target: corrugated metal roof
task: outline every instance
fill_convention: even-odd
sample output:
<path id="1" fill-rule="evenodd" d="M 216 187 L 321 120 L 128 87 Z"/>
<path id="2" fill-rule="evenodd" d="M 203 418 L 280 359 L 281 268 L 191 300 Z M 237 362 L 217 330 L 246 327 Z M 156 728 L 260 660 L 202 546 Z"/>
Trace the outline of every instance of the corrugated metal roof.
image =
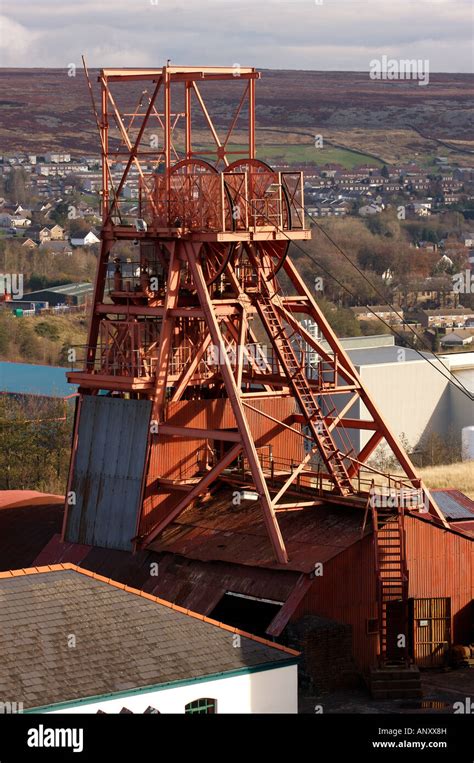
<path id="1" fill-rule="evenodd" d="M 453 524 L 452 527 L 459 531 L 459 530 L 468 535 L 474 537 L 474 519 L 469 521 L 458 521 Z"/>
<path id="2" fill-rule="evenodd" d="M 46 292 L 51 292 L 57 294 L 63 294 L 66 296 L 76 296 L 91 292 L 95 289 L 93 284 L 88 282 L 83 283 L 70 283 L 57 286 L 47 287 L 24 295 L 24 297 L 29 298 L 33 297 L 35 295 L 43 294 Z"/>
<path id="3" fill-rule="evenodd" d="M 33 394 L 43 396 L 63 398 L 74 393 L 77 385 L 68 384 L 66 380 L 66 374 L 69 369 L 61 367 L 48 366 L 8 362 L 0 362 L 0 393 Z"/>
<path id="4" fill-rule="evenodd" d="M 440 509 L 448 520 L 467 519 L 474 519 L 474 502 L 458 490 L 452 489 L 441 489 L 431 491 Z M 456 527 L 459 525 L 456 522 Z"/>
<path id="5" fill-rule="evenodd" d="M 65 537 L 68 541 L 109 548 L 132 550 L 132 539 L 136 534 L 151 407 L 151 400 L 129 400 L 99 396 L 85 396 L 82 401 L 80 412 L 77 450 L 70 490 L 76 494 L 76 504 L 69 507 Z"/>
<path id="6" fill-rule="evenodd" d="M 232 490 L 223 487 L 210 501 L 188 508 L 162 534 L 150 547 L 154 550 L 174 553 L 204 561 L 216 560 L 276 569 L 289 569 L 301 572 L 311 572 L 317 563 L 327 561 L 360 539 L 363 520 L 363 511 L 336 505 L 322 505 L 297 511 L 278 514 L 278 520 L 289 556 L 289 566 L 276 564 L 263 517 L 263 513 L 259 504 L 232 506 Z"/>

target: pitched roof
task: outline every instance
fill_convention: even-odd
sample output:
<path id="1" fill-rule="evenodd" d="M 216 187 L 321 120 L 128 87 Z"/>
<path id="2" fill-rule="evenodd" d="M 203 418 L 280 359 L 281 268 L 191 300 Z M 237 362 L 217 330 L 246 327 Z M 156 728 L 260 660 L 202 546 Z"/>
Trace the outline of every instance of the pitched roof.
<path id="1" fill-rule="evenodd" d="M 87 281 L 82 283 L 69 283 L 56 286 L 46 287 L 43 289 L 37 290 L 24 295 L 25 298 L 30 298 L 36 295 L 50 292 L 67 296 L 77 296 L 86 293 L 92 292 L 95 286 Z M 62 244 L 67 245 L 67 242 L 58 242 Z"/>
<path id="2" fill-rule="evenodd" d="M 421 309 L 420 312 L 430 316 L 457 315 L 468 315 L 470 316 L 472 312 L 471 308 L 467 308 L 460 306 L 456 308 L 447 308 L 425 309 Z"/>
<path id="3" fill-rule="evenodd" d="M 296 662 L 297 652 L 186 610 L 156 597 L 68 564 L 0 573 L 0 639 L 2 643 L 2 659 L 0 663 L 0 684 L 2 696 L 20 698 L 28 709 L 154 687 L 237 671 L 263 669 L 271 665 L 276 667 Z M 68 646 L 68 634 L 75 635 L 75 646 Z M 240 646 L 235 646 L 234 634 L 240 635 Z"/>

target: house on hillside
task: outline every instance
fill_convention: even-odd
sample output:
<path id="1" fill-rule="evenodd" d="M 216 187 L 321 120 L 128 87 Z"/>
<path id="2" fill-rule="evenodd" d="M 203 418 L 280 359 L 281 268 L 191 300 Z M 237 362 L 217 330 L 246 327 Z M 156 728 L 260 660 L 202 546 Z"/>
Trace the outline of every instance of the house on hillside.
<path id="1" fill-rule="evenodd" d="M 22 242 L 21 247 L 25 249 L 31 250 L 37 248 L 37 243 L 31 238 L 27 238 Z"/>
<path id="2" fill-rule="evenodd" d="M 37 235 L 39 240 L 40 244 L 50 241 L 51 241 L 51 231 L 48 227 L 44 227 L 39 230 Z"/>
<path id="3" fill-rule="evenodd" d="M 446 307 L 435 309 L 422 309 L 415 311 L 414 318 L 420 322 L 423 327 L 428 328 L 434 328 L 463 327 L 468 319 L 473 317 L 474 312 L 469 308 L 460 307 L 446 308 Z"/>
<path id="4" fill-rule="evenodd" d="M 374 320 L 378 318 L 382 319 L 384 321 L 394 325 L 399 325 L 403 323 L 403 310 L 398 308 L 396 313 L 386 305 L 375 305 L 368 307 L 354 307 L 350 308 L 353 313 L 355 318 L 360 321 L 365 320 Z"/>
<path id="5" fill-rule="evenodd" d="M 418 217 L 427 217 L 431 215 L 431 211 L 432 203 L 431 201 L 427 202 L 414 202 L 408 205 L 407 206 L 407 210 L 412 212 Z"/>
<path id="6" fill-rule="evenodd" d="M 13 215 L 18 216 L 22 216 L 31 217 L 31 210 L 26 208 L 23 208 L 20 204 L 16 205 L 16 206 L 13 211 Z"/>
<path id="7" fill-rule="evenodd" d="M 472 344 L 473 339 L 473 335 L 461 335 L 455 332 L 450 332 L 443 337 L 440 341 L 441 346 L 444 348 L 454 347 L 458 348 L 466 346 Z"/>
<path id="8" fill-rule="evenodd" d="M 64 153 L 54 152 L 52 153 L 47 153 L 45 156 L 45 161 L 48 163 L 56 163 L 54 164 L 63 163 L 69 163 L 71 160 L 71 155 L 68 153 Z"/>
<path id="9" fill-rule="evenodd" d="M 13 215 L 11 218 L 11 223 L 12 227 L 19 228 L 27 228 L 31 226 L 31 219 L 23 214 L 18 215 Z"/>
<path id="10" fill-rule="evenodd" d="M 52 241 L 63 241 L 65 236 L 65 231 L 63 227 L 58 224 L 54 224 L 50 230 L 50 237 Z"/>
<path id="11" fill-rule="evenodd" d="M 377 204 L 376 202 L 360 207 L 359 211 L 359 215 L 364 216 L 369 216 L 381 213 L 385 208 L 383 204 Z"/>
<path id="12" fill-rule="evenodd" d="M 71 237 L 70 242 L 73 247 L 85 247 L 100 243 L 100 239 L 92 232 L 94 231 L 89 231 L 88 233 L 82 236 L 76 237 Z"/>

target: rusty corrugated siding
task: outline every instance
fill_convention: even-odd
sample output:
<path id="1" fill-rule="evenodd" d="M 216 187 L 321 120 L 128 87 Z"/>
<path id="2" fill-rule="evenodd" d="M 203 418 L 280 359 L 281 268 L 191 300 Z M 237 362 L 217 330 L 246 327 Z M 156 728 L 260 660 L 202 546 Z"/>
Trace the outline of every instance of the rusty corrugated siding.
<path id="1" fill-rule="evenodd" d="M 141 491 L 152 402 L 112 398 L 101 396 L 87 396 L 82 399 L 78 433 L 78 442 L 70 490 L 76 494 L 76 504 L 69 506 L 65 538 L 69 542 L 127 550 L 132 550 L 132 539 L 135 535 L 140 508 Z"/>
<path id="2" fill-rule="evenodd" d="M 409 596 L 416 599 L 450 597 L 451 605 L 453 643 L 467 643 L 472 637 L 473 628 L 474 568 L 474 543 L 472 539 L 436 526 L 431 521 L 408 515 L 405 522 L 407 543 L 407 561 L 409 573 Z M 353 625 L 353 654 L 360 668 L 366 669 L 375 663 L 377 652 L 378 636 L 366 634 L 366 622 L 368 618 L 375 618 L 377 613 L 373 541 L 370 535 L 343 551 L 325 564 L 323 575 L 316 579 L 291 619 L 296 620 L 306 614 L 315 614 Z"/>
<path id="3" fill-rule="evenodd" d="M 139 534 L 144 535 L 164 516 L 168 513 L 184 494 L 178 490 L 170 491 L 161 486 L 157 491 L 154 482 L 160 478 L 182 480 L 191 478 L 199 473 L 199 463 L 206 447 L 214 448 L 217 444 L 212 440 L 171 437 L 158 434 L 153 436 L 150 450 L 148 475 Z M 201 429 L 236 429 L 236 421 L 229 401 L 225 399 L 206 400 L 178 401 L 167 406 L 165 417 L 166 423 L 173 426 L 185 426 Z M 254 410 L 244 408 L 250 429 L 257 448 L 263 448 L 267 445 L 272 444 L 273 456 L 275 460 L 300 461 L 304 455 L 303 438 L 297 434 L 262 416 Z M 295 401 L 291 396 L 272 399 L 253 399 L 248 402 L 252 407 L 267 414 L 280 421 L 288 423 L 295 410 Z M 291 425 L 298 430 L 300 425 Z"/>
<path id="4" fill-rule="evenodd" d="M 453 643 L 463 643 L 472 637 L 472 612 L 471 603 L 474 597 L 474 543 L 472 539 L 437 527 L 431 523 L 415 517 L 407 517 L 405 525 L 407 538 L 407 560 L 409 572 L 409 595 L 414 598 L 451 597 L 452 629 Z"/>
<path id="5" fill-rule="evenodd" d="M 278 569 L 289 569 L 307 573 L 313 571 L 316 562 L 325 562 L 359 540 L 363 519 L 363 512 L 336 505 L 323 505 L 307 508 L 294 512 L 283 512 L 278 514 L 278 520 L 289 557 L 288 565 L 280 565 L 275 561 L 274 552 L 269 539 L 262 510 L 258 501 L 250 501 L 237 506 L 232 503 L 232 489 L 222 488 L 208 500 L 187 508 L 149 547 L 156 551 L 174 553 L 205 561 L 217 560 Z"/>
<path id="6" fill-rule="evenodd" d="M 291 618 L 293 622 L 305 615 L 314 614 L 329 618 L 352 626 L 353 655 L 359 667 L 365 669 L 376 662 L 378 643 L 378 635 L 367 635 L 366 628 L 367 620 L 377 616 L 376 595 L 376 585 L 372 536 L 366 536 L 323 565 L 323 575 L 315 578 L 312 586 Z"/>

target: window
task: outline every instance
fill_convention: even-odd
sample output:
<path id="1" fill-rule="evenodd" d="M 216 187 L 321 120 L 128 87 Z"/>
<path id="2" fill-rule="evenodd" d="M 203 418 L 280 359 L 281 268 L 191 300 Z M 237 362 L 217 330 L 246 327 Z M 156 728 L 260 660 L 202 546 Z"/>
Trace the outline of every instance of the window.
<path id="1" fill-rule="evenodd" d="M 217 700 L 208 698 L 201 698 L 189 703 L 185 707 L 185 714 L 216 714 L 217 710 Z"/>
<path id="2" fill-rule="evenodd" d="M 366 627 L 367 635 L 374 635 L 378 633 L 379 631 L 379 626 L 378 619 L 376 618 L 367 619 L 366 623 Z"/>
<path id="3" fill-rule="evenodd" d="M 261 599 L 228 591 L 223 596 L 209 615 L 213 619 L 259 636 L 265 637 L 266 630 L 281 608 L 283 602 Z"/>

